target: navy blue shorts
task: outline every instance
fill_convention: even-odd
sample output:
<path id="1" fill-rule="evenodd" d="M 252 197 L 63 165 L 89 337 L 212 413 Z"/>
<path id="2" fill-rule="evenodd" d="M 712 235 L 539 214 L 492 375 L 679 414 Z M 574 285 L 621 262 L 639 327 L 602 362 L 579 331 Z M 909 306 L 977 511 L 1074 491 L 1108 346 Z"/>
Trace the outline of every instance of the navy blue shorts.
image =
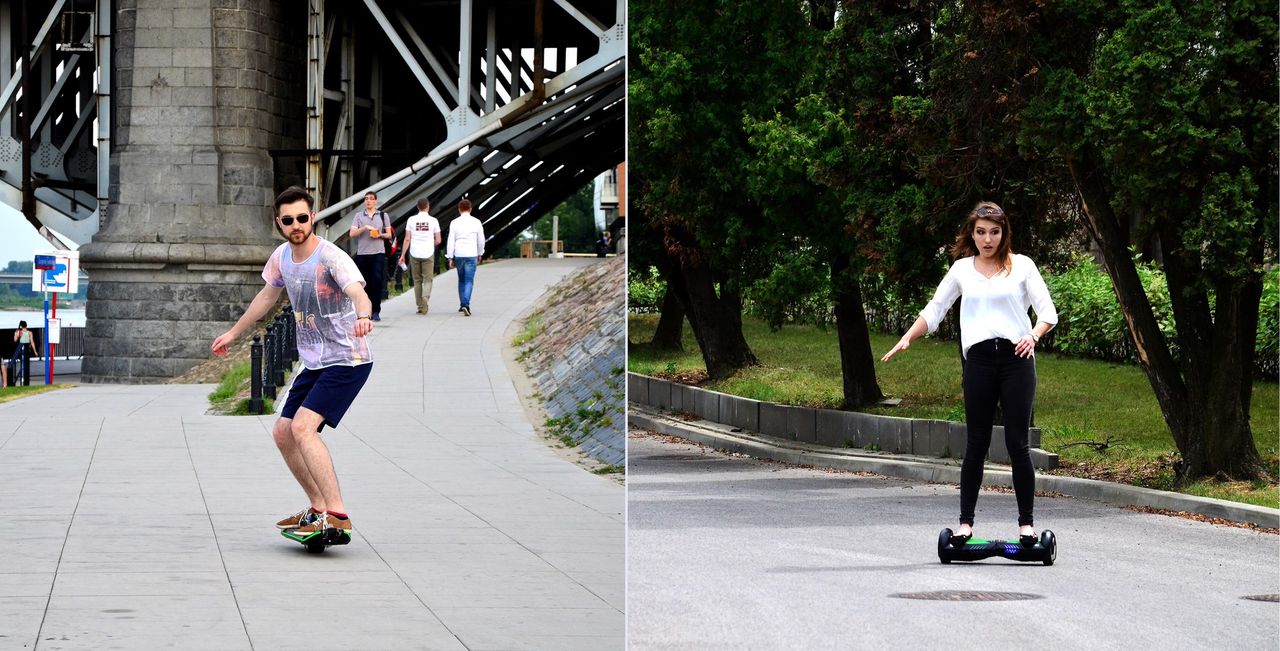
<path id="1" fill-rule="evenodd" d="M 324 419 L 319 429 L 322 430 L 325 424 L 335 428 L 367 380 L 372 370 L 372 362 L 355 366 L 331 366 L 316 370 L 304 369 L 294 380 L 281 414 L 283 418 L 293 419 L 300 407 L 304 407 L 321 415 Z"/>

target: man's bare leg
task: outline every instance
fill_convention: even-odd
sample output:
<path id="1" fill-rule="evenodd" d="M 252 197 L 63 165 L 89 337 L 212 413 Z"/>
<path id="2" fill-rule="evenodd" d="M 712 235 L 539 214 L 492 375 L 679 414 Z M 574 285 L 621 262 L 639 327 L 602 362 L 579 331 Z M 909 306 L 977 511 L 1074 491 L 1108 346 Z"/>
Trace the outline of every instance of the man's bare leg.
<path id="1" fill-rule="evenodd" d="M 293 419 L 279 417 L 273 430 L 273 438 L 287 466 L 308 497 L 312 509 L 321 512 L 325 512 L 327 504 L 316 482 L 311 475 L 292 433 Z"/>
<path id="2" fill-rule="evenodd" d="M 311 479 L 314 481 L 328 512 L 346 513 L 329 451 L 317 432 L 323 421 L 323 416 L 305 407 L 300 407 L 293 418 L 291 429 L 294 441 Z"/>

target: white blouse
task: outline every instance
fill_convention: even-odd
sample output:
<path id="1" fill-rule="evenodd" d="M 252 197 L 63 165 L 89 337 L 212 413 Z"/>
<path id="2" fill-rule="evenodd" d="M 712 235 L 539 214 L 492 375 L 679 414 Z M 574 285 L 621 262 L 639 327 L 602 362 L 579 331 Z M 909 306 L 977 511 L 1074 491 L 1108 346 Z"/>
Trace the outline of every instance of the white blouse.
<path id="1" fill-rule="evenodd" d="M 1027 308 L 1034 307 L 1039 322 L 1056 324 L 1058 317 L 1046 285 L 1033 261 L 1024 255 L 1013 254 L 1010 273 L 1001 271 L 991 278 L 986 277 L 976 270 L 973 257 L 962 258 L 954 263 L 938 287 L 933 298 L 919 314 L 927 322 L 929 334 L 936 330 L 957 297 L 961 297 L 960 320 L 962 352 L 966 356 L 971 345 L 994 338 L 1002 338 L 1015 342 L 1033 330 Z"/>

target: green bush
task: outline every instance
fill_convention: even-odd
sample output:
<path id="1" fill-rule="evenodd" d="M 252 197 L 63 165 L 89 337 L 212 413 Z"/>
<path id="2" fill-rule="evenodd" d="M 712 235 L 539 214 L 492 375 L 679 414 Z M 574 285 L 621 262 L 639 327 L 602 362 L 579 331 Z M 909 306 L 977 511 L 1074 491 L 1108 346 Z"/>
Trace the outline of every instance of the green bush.
<path id="1" fill-rule="evenodd" d="M 1059 314 L 1059 324 L 1041 344 L 1047 349 L 1069 355 L 1132 363 L 1137 363 L 1136 353 L 1128 336 L 1127 329 L 1109 277 L 1090 257 L 1081 255 L 1076 258 L 1072 267 L 1062 274 L 1046 275 L 1045 279 Z M 1255 375 L 1275 380 L 1280 362 L 1280 337 L 1277 333 L 1277 312 L 1280 308 L 1280 269 L 1271 269 L 1264 276 L 1264 287 L 1260 303 L 1254 366 Z M 1152 263 L 1138 263 L 1137 269 L 1156 318 L 1175 358 L 1179 353 L 1175 323 L 1167 284 L 1163 272 Z"/>
<path id="2" fill-rule="evenodd" d="M 1280 266 L 1266 271 L 1260 305 L 1259 320 L 1257 334 L 1255 368 L 1264 377 L 1275 379 L 1280 375 Z"/>
<path id="3" fill-rule="evenodd" d="M 1127 328 L 1109 276 L 1087 256 L 1080 254 L 1066 272 L 1056 275 L 1046 275 L 1045 280 L 1059 314 L 1058 324 L 1043 344 L 1045 348 L 1069 355 L 1115 361 L 1136 361 L 1136 353 L 1127 334 Z M 1170 302 L 1163 274 L 1150 263 L 1138 263 L 1138 272 L 1160 327 L 1175 355 L 1178 351 Z"/>
<path id="4" fill-rule="evenodd" d="M 666 283 L 661 277 L 656 267 L 651 266 L 645 269 L 630 268 L 628 275 L 628 309 L 633 312 L 642 313 L 655 313 L 660 311 L 666 290 Z"/>
<path id="5" fill-rule="evenodd" d="M 903 334 L 914 324 L 921 311 L 933 296 L 934 288 L 930 288 L 921 296 L 917 293 L 911 296 L 904 295 L 903 288 L 895 281 L 882 274 L 871 274 L 864 281 L 862 286 L 863 300 L 869 327 L 872 331 L 899 335 Z M 958 322 L 958 308 L 954 306 L 932 336 L 944 340 L 955 340 L 959 339 Z"/>
<path id="6" fill-rule="evenodd" d="M 834 324 L 834 317 L 829 268 L 827 264 L 819 260 L 812 250 L 801 247 L 795 255 L 783 257 L 771 269 L 769 275 L 756 281 L 744 294 L 744 312 L 765 322 L 776 332 L 785 324 L 803 323 L 824 327 Z"/>

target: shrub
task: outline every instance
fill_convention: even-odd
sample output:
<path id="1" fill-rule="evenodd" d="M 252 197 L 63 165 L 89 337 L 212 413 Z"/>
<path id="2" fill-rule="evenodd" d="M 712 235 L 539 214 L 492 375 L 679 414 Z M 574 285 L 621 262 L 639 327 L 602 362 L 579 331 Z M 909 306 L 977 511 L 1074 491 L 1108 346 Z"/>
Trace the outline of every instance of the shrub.
<path id="1" fill-rule="evenodd" d="M 651 266 L 645 269 L 630 268 L 628 275 L 628 309 L 633 312 L 640 313 L 655 313 L 660 311 L 666 290 L 666 283 L 661 277 L 656 267 Z"/>
<path id="2" fill-rule="evenodd" d="M 744 293 L 744 313 L 766 322 L 774 332 L 787 323 L 804 323 L 825 327 L 834 323 L 834 318 L 829 269 L 828 265 L 818 259 L 812 250 L 802 247 L 793 255 L 783 257 L 771 269 L 769 274 L 753 283 Z"/>
<path id="3" fill-rule="evenodd" d="M 1259 310 L 1259 318 L 1255 351 L 1255 368 L 1261 376 L 1275 380 L 1280 373 L 1280 267 L 1273 267 L 1265 273 L 1263 289 Z"/>

